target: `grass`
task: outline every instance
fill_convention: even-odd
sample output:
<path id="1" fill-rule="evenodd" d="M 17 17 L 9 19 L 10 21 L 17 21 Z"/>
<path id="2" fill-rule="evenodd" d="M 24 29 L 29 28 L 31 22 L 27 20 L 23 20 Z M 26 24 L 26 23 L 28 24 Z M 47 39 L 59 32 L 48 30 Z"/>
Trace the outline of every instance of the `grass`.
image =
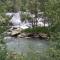
<path id="1" fill-rule="evenodd" d="M 36 27 L 34 28 L 29 28 L 24 30 L 24 32 L 31 33 L 35 32 L 38 33 L 42 32 L 43 33 L 47 33 L 48 32 L 48 28 L 47 27 L 43 28 L 45 27 Z"/>

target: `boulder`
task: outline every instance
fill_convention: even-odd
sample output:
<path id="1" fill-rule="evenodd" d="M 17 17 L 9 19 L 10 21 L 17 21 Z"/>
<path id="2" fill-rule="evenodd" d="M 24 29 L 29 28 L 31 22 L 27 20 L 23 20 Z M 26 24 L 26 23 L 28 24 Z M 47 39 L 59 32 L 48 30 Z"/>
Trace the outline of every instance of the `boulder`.
<path id="1" fill-rule="evenodd" d="M 38 38 L 40 36 L 36 33 L 27 33 L 27 37 Z"/>
<path id="2" fill-rule="evenodd" d="M 27 36 L 26 33 L 21 33 L 22 36 L 26 37 Z"/>
<path id="3" fill-rule="evenodd" d="M 29 37 L 33 37 L 35 35 L 32 33 L 26 33 L 26 36 Z"/>
<path id="4" fill-rule="evenodd" d="M 20 38 L 26 37 L 26 34 L 24 33 L 22 33 L 17 36 Z"/>
<path id="5" fill-rule="evenodd" d="M 18 36 L 18 38 L 23 38 L 24 36 L 23 37 L 20 33 Z"/>
<path id="6" fill-rule="evenodd" d="M 21 32 L 16 31 L 12 31 L 11 34 L 11 36 L 15 36 L 19 34 Z"/>
<path id="7" fill-rule="evenodd" d="M 7 35 L 11 35 L 11 32 L 7 32 Z"/>
<path id="8" fill-rule="evenodd" d="M 39 33 L 39 37 L 43 39 L 47 38 L 49 36 L 47 34 L 43 33 Z"/>
<path id="9" fill-rule="evenodd" d="M 18 28 L 16 29 L 11 30 L 11 36 L 16 36 L 20 34 L 22 30 L 23 29 Z"/>

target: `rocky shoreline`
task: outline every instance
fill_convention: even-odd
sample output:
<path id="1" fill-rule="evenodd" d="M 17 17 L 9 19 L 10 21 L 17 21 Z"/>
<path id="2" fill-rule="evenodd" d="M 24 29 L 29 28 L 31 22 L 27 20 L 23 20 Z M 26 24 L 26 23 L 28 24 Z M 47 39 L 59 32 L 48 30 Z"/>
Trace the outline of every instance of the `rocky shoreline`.
<path id="1" fill-rule="evenodd" d="M 22 29 L 20 28 L 14 28 L 12 29 L 13 28 L 9 29 L 9 32 L 8 30 L 7 35 L 11 36 L 12 37 L 25 38 L 37 38 L 44 39 L 48 39 L 48 37 L 49 39 L 48 34 L 44 33 L 30 33 L 22 32 Z"/>

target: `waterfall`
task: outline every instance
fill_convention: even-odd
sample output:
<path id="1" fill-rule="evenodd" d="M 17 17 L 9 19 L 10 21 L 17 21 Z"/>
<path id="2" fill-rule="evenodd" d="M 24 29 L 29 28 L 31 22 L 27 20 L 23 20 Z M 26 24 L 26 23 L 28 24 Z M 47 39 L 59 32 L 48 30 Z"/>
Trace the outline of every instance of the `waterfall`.
<path id="1" fill-rule="evenodd" d="M 21 15 L 20 17 L 21 12 L 16 12 L 18 13 L 6 13 L 7 16 L 12 16 L 12 18 L 9 22 L 13 24 L 13 27 L 19 27 L 23 29 L 29 28 L 29 26 L 28 28 L 29 24 L 27 20 L 23 22 L 21 20 Z"/>
<path id="2" fill-rule="evenodd" d="M 13 25 L 13 27 L 19 27 L 23 29 L 25 29 L 31 27 L 33 25 L 29 22 L 28 21 L 28 20 L 22 22 L 21 19 L 21 12 L 20 11 L 16 13 L 6 13 L 6 15 L 11 16 L 12 16 L 12 19 L 10 21 Z M 44 25 L 44 23 L 42 22 L 44 19 L 40 17 L 41 18 L 37 18 L 37 22 L 38 20 L 37 25 L 38 26 L 39 26 L 43 27 Z M 48 27 L 48 23 L 45 23 L 45 26 Z"/>
<path id="3" fill-rule="evenodd" d="M 10 21 L 13 25 L 14 26 L 19 26 L 21 24 L 21 20 L 19 12 L 15 13 L 13 13 L 13 16 L 11 20 Z"/>

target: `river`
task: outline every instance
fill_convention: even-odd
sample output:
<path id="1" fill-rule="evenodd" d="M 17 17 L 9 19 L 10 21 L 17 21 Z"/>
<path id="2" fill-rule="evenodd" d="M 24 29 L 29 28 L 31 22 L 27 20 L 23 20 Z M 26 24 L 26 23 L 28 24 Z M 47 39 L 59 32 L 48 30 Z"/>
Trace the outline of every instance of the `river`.
<path id="1" fill-rule="evenodd" d="M 12 37 L 9 39 L 7 39 L 6 43 L 8 51 L 13 51 L 17 53 L 27 53 L 31 51 L 32 50 L 35 52 L 39 52 L 40 53 L 47 49 L 48 45 L 48 41 L 37 39 L 39 38 L 16 38 Z"/>

